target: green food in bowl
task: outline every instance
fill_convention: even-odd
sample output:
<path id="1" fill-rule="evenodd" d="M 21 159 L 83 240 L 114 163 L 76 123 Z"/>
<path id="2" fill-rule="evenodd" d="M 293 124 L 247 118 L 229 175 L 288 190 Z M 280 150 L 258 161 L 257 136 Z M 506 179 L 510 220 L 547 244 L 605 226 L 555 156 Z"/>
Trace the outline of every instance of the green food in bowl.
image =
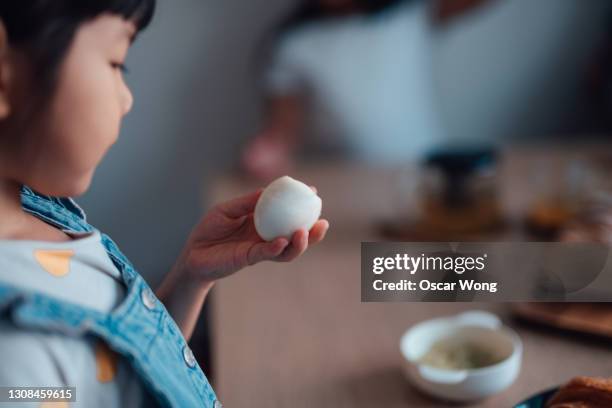
<path id="1" fill-rule="evenodd" d="M 477 369 L 496 364 L 503 361 L 504 357 L 495 352 L 495 350 L 477 342 L 468 340 L 458 340 L 451 338 L 445 338 L 435 342 L 419 361 L 420 363 L 431 366 L 436 368 L 460 370 L 467 369 Z"/>

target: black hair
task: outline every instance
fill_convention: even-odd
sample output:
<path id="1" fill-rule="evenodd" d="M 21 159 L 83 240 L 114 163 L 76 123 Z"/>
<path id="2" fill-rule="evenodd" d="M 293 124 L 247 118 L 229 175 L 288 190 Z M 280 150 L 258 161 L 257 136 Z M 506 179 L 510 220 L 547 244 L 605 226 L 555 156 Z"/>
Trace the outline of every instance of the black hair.
<path id="1" fill-rule="evenodd" d="M 70 46 L 76 32 L 81 24 L 105 13 L 115 14 L 134 22 L 138 31 L 144 29 L 149 23 L 153 16 L 156 0 L 0 0 L 0 18 L 6 29 L 9 45 L 24 51 L 32 63 L 33 75 L 38 81 L 38 85 L 44 94 L 50 93 L 56 81 L 58 69 Z"/>
<path id="2" fill-rule="evenodd" d="M 287 31 L 310 22 L 334 16 L 333 12 L 331 12 L 317 0 L 302 0 L 279 25 L 276 30 L 277 34 L 281 35 Z M 353 0 L 355 9 L 359 13 L 365 15 L 374 15 L 406 0 Z"/>

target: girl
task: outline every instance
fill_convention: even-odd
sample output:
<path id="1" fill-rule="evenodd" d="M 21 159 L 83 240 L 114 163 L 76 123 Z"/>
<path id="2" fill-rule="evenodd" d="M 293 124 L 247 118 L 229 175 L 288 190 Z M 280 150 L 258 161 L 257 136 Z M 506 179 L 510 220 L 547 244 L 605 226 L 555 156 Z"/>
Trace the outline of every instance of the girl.
<path id="1" fill-rule="evenodd" d="M 252 213 L 260 191 L 217 205 L 194 228 L 176 264 L 155 294 L 109 237 L 88 223 L 84 211 L 69 197 L 83 194 L 88 188 L 97 165 L 118 136 L 121 119 L 130 109 L 133 98 L 122 78 L 127 51 L 136 34 L 148 24 L 154 11 L 154 0 L 3 0 L 0 4 L 0 362 L 0 387 L 72 387 L 70 406 L 93 407 L 138 406 L 217 407 L 221 405 L 187 344 L 204 300 L 215 281 L 252 264 L 267 260 L 283 262 L 295 259 L 310 245 L 322 240 L 328 228 L 327 220 L 319 220 L 310 231 L 298 230 L 290 240 L 282 238 L 266 243 L 255 234 Z M 24 394 L 8 392 L 11 406 Z"/>

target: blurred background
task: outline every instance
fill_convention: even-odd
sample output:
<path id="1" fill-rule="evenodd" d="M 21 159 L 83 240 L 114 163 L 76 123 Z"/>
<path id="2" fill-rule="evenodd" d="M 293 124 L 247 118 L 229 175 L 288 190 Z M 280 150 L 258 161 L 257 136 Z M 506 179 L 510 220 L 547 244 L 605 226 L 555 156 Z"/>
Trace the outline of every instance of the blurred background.
<path id="1" fill-rule="evenodd" d="M 333 193 L 335 187 L 359 178 L 365 194 L 391 193 L 393 204 L 371 203 L 386 210 L 368 218 L 368 231 L 360 235 L 339 226 L 330 238 L 342 248 L 351 245 L 350 256 L 358 256 L 358 242 L 369 237 L 376 240 L 435 240 L 492 239 L 489 233 L 502 230 L 498 237 L 545 240 L 606 240 L 597 229 L 610 221 L 600 214 L 612 201 L 590 193 L 605 189 L 612 124 L 612 3 L 606 0 L 411 0 L 402 1 L 298 0 L 236 1 L 182 0 L 178 2 L 160 2 L 154 22 L 130 50 L 127 81 L 135 96 L 134 108 L 126 118 L 120 138 L 97 171 L 90 191 L 78 199 L 92 223 L 112 236 L 152 286 L 156 286 L 172 266 L 191 228 L 210 204 L 264 184 L 282 173 L 302 175 L 306 182 L 330 181 L 320 189 L 326 207 L 326 192 Z M 194 341 L 202 346 L 198 358 L 212 377 L 208 324 L 212 315 L 210 301 Z M 356 199 L 349 188 L 327 216 L 350 217 L 339 209 Z M 244 292 L 227 285 L 226 298 L 247 302 Z M 334 270 L 333 260 L 315 252 L 318 265 Z M 237 317 L 221 306 L 217 319 Z M 389 188 L 380 193 L 380 180 L 386 180 L 388 174 Z M 591 355 L 599 361 L 610 350 Z M 512 172 L 505 188 L 497 187 Z"/>
<path id="2" fill-rule="evenodd" d="M 187 234 L 203 210 L 202 194 L 209 180 L 238 164 L 243 146 L 259 132 L 264 124 L 265 104 L 253 61 L 263 38 L 297 2 L 275 0 L 242 2 L 233 0 L 222 1 L 182 0 L 176 4 L 161 2 L 154 23 L 133 46 L 128 62 L 132 75 L 127 78 L 136 99 L 132 112 L 126 117 L 120 138 L 98 170 L 92 188 L 79 201 L 86 209 L 91 220 L 114 237 L 144 275 L 155 285 L 172 265 Z M 604 134 L 607 129 L 588 117 L 590 70 L 612 34 L 612 5 L 607 0 L 538 0 L 493 0 L 458 17 L 431 35 L 432 72 L 440 118 L 446 133 L 457 139 L 551 138 L 555 136 L 572 138 Z"/>

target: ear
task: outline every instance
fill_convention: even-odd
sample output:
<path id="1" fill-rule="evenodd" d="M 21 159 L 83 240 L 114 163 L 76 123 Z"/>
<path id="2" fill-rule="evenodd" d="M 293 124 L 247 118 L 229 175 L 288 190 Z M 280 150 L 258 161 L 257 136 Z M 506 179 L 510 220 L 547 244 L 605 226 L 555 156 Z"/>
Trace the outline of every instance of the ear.
<path id="1" fill-rule="evenodd" d="M 8 36 L 4 22 L 0 18 L 0 120 L 2 120 L 9 116 L 10 112 L 9 93 L 10 72 L 9 51 Z"/>

